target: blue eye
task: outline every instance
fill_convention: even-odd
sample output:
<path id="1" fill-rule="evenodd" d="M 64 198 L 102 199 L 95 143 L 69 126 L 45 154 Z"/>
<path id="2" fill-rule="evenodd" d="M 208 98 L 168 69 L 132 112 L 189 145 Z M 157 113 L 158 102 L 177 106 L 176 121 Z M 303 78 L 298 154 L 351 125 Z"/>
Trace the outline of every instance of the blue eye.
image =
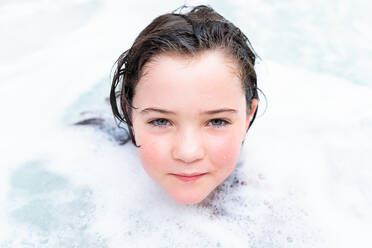
<path id="1" fill-rule="evenodd" d="M 156 119 L 149 122 L 150 124 L 154 126 L 165 127 L 169 121 L 167 119 L 161 118 L 160 119 Z"/>
<path id="2" fill-rule="evenodd" d="M 228 124 L 229 124 L 226 120 L 220 119 L 213 119 L 209 121 L 213 127 L 222 127 Z"/>
<path id="3" fill-rule="evenodd" d="M 160 119 L 155 119 L 147 123 L 155 127 L 157 127 L 163 128 L 170 124 L 169 120 L 168 120 L 164 118 L 158 118 Z M 209 121 L 209 124 L 210 126 L 218 128 L 223 127 L 229 124 L 231 124 L 227 121 L 222 119 L 213 119 Z"/>

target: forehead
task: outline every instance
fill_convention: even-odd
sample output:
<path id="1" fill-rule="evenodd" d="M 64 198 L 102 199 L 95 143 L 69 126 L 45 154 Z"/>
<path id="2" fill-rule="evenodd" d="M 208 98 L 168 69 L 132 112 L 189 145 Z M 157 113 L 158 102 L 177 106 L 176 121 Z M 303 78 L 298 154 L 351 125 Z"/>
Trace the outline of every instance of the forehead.
<path id="1" fill-rule="evenodd" d="M 239 68 L 233 60 L 223 52 L 219 50 L 208 50 L 197 55 L 188 57 L 183 55 L 168 54 L 164 54 L 154 57 L 144 66 L 142 74 L 135 90 L 135 95 L 132 103 L 141 107 L 145 105 L 156 105 L 163 107 L 173 106 L 176 107 L 202 108 L 215 107 L 219 105 L 236 105 L 240 103 L 244 93 L 242 87 L 242 82 L 239 76 Z"/>

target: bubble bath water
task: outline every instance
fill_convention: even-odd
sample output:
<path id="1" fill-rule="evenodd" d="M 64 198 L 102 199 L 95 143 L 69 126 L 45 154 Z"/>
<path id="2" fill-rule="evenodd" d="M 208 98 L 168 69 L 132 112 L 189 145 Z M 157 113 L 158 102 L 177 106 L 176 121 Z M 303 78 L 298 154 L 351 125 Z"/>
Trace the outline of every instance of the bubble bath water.
<path id="1" fill-rule="evenodd" d="M 16 31 L 9 31 L 2 51 L 8 51 L 1 59 L 0 108 L 3 118 L 0 130 L 0 172 L 0 247 L 237 247 L 362 247 L 371 242 L 369 231 L 372 227 L 371 158 L 370 141 L 372 137 L 372 88 L 368 83 L 369 71 L 359 69 L 368 66 L 364 59 L 372 49 L 363 45 L 370 37 L 361 35 L 360 46 L 345 47 L 363 58 L 352 65 L 326 63 L 324 59 L 315 60 L 315 53 L 328 51 L 325 47 L 339 43 L 333 40 L 331 34 L 315 46 L 309 45 L 320 41 L 310 34 L 327 33 L 317 24 L 303 22 L 305 32 L 296 38 L 288 38 L 289 45 L 282 44 L 282 50 L 294 46 L 293 54 L 274 53 L 270 44 L 281 45 L 277 41 L 278 29 L 291 22 L 292 18 L 282 5 L 270 5 L 268 1 L 257 2 L 251 16 L 258 17 L 251 24 L 241 16 L 241 9 L 250 9 L 247 4 L 237 1 L 225 6 L 211 1 L 211 5 L 238 24 L 244 23 L 247 33 L 263 60 L 258 65 L 259 84 L 268 99 L 267 104 L 262 97 L 259 117 L 248 133 L 238 165 L 233 174 L 203 204 L 187 206 L 175 203 L 145 173 L 138 159 L 135 147 L 130 144 L 120 145 L 116 138 L 123 134 L 117 130 L 106 99 L 110 85 L 108 73 L 117 55 L 129 46 L 132 38 L 154 17 L 166 11 L 171 11 L 183 3 L 165 3 L 144 9 L 142 18 L 130 12 L 147 5 L 140 1 L 137 6 L 120 4 L 109 1 L 69 1 L 50 3 L 39 1 L 0 4 L 1 18 L 24 35 L 29 31 L 30 38 L 26 45 L 21 42 Z M 340 1 L 334 6 L 329 2 L 324 9 L 336 7 L 338 15 L 327 16 L 322 12 L 315 12 L 306 5 L 296 5 L 306 20 L 313 15 L 319 15 L 321 20 L 332 24 L 341 17 L 348 18 L 355 28 L 347 29 L 351 36 L 361 34 L 364 26 L 371 23 L 371 19 L 365 19 L 361 9 L 361 19 L 357 19 L 347 12 L 348 1 Z M 348 55 L 336 49 L 327 55 L 336 56 L 334 61 L 345 61 Z M 89 118 L 102 120 L 95 125 L 72 125 L 77 122 Z M 265 13 L 267 22 L 282 21 L 277 26 L 265 25 L 265 31 L 259 27 Z M 296 34 L 299 27 L 294 24 L 288 30 L 288 36 Z M 123 34 L 120 39 L 115 32 L 120 21 Z M 302 47 L 298 37 L 309 38 L 307 45 Z M 276 19 L 284 11 L 288 19 Z M 31 29 L 23 28 L 30 22 L 35 28 Z"/>

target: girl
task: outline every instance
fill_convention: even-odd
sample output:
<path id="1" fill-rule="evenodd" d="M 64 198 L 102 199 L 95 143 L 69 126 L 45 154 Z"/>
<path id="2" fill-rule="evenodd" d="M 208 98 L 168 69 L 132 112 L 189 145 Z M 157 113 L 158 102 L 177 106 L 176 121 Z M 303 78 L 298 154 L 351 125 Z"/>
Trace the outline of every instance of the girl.
<path id="1" fill-rule="evenodd" d="M 125 51 L 118 59 L 110 94 L 110 102 L 114 116 L 121 122 L 126 123 L 131 141 L 137 148 L 142 165 L 150 177 L 162 186 L 171 197 L 178 202 L 186 204 L 199 203 L 204 199 L 231 174 L 237 164 L 241 148 L 248 130 L 255 118 L 258 104 L 257 81 L 254 67 L 256 56 L 246 36 L 235 26 L 208 6 L 201 5 L 193 8 L 187 13 L 175 12 L 157 17 L 140 33 L 129 50 Z"/>

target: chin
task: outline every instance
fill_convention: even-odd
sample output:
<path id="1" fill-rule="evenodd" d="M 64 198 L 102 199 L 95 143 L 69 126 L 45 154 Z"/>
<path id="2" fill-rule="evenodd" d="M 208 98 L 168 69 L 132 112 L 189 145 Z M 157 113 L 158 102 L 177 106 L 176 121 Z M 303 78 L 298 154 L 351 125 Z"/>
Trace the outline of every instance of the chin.
<path id="1" fill-rule="evenodd" d="M 195 204 L 199 203 L 204 200 L 207 196 L 208 194 L 201 193 L 199 192 L 195 193 L 185 192 L 173 192 L 169 194 L 172 198 L 172 199 L 181 204 Z"/>
<path id="2" fill-rule="evenodd" d="M 183 197 L 182 199 L 176 198 L 177 199 L 173 198 L 175 201 L 181 204 L 189 205 L 196 204 L 202 201 L 205 198 L 186 199 L 188 198 L 185 199 Z"/>

